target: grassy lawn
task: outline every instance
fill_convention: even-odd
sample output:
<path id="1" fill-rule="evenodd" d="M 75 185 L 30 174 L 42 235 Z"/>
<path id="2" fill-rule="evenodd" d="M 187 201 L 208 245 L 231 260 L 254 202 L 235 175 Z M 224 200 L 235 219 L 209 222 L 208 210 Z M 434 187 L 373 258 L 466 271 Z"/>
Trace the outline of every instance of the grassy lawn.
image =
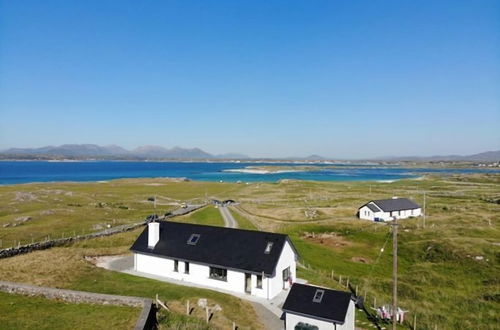
<path id="1" fill-rule="evenodd" d="M 158 206 L 167 209 L 179 201 L 215 195 L 219 199 L 230 198 L 242 203 L 230 210 L 242 229 L 255 229 L 254 222 L 259 229 L 288 233 L 301 255 L 301 262 L 307 268 L 299 268 L 298 274 L 312 283 L 342 289 L 338 282 L 341 275 L 344 285 L 347 279 L 364 295 L 369 306 L 375 298 L 378 305 L 391 302 L 392 242 L 389 226 L 356 219 L 355 214 L 358 207 L 370 200 L 395 196 L 411 198 L 421 204 L 426 192 L 427 212 L 425 229 L 422 218 L 401 220 L 399 230 L 399 298 L 401 307 L 409 311 L 408 320 L 416 313 L 418 329 L 447 328 L 494 329 L 500 322 L 500 284 L 498 280 L 500 256 L 500 175 L 484 175 L 430 176 L 417 180 L 404 180 L 392 182 L 303 182 L 290 180 L 277 183 L 258 183 L 246 185 L 192 182 L 173 182 L 151 179 L 110 181 L 104 189 L 97 183 L 0 186 L 0 224 L 14 221 L 15 217 L 34 214 L 33 219 L 17 227 L 0 227 L 0 236 L 9 239 L 31 232 L 35 227 L 42 233 L 67 230 L 73 226 L 89 227 L 96 223 L 102 223 L 106 214 L 120 214 L 120 222 L 132 221 L 151 213 L 152 204 L 146 200 L 151 195 L 158 195 Z M 0 260 L 0 278 L 29 283 L 98 292 L 152 297 L 157 293 L 180 313 L 166 322 L 195 322 L 204 316 L 181 317 L 187 299 L 193 302 L 201 296 L 223 307 L 223 311 L 215 316 L 211 326 L 225 328 L 234 320 L 243 328 L 260 328 L 255 313 L 250 305 L 233 297 L 210 291 L 177 286 L 96 268 L 83 257 L 126 253 L 138 231 L 78 243 L 73 245 Z M 211 206 L 175 220 L 216 225 L 224 225 L 219 211 Z M 63 220 L 57 212 L 42 217 L 37 215 L 46 210 L 58 210 L 54 205 L 71 210 Z M 87 198 L 87 203 L 68 200 L 78 195 Z M 72 191 L 74 196 L 55 193 L 56 189 Z M 127 209 L 109 206 L 118 203 L 131 207 Z M 37 199 L 19 192 L 35 194 Z M 102 201 L 108 206 L 96 207 Z M 67 206 L 78 202 L 83 206 Z M 52 191 L 49 198 L 44 191 Z"/>
<path id="2" fill-rule="evenodd" d="M 0 324 L 2 329 L 103 329 L 107 328 L 120 329 L 129 329 L 133 328 L 140 314 L 140 308 L 116 306 L 108 306 L 93 304 L 78 304 L 46 299 L 42 297 L 28 297 L 20 295 L 0 292 Z"/>
<path id="3" fill-rule="evenodd" d="M 224 226 L 224 221 L 218 209 L 211 205 L 210 205 L 184 216 L 172 218 L 172 221 L 185 222 L 217 226 Z"/>

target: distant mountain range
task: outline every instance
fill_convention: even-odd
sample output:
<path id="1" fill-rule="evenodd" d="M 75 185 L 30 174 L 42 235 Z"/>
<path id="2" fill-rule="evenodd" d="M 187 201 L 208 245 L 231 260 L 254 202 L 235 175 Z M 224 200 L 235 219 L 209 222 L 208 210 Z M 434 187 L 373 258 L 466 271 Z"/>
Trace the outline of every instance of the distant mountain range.
<path id="1" fill-rule="evenodd" d="M 116 145 L 101 146 L 92 144 L 67 144 L 59 146 L 49 146 L 38 148 L 12 148 L 0 152 L 0 154 L 14 156 L 13 158 L 28 158 L 25 156 L 44 156 L 48 158 L 53 157 L 88 158 L 141 159 L 248 159 L 249 157 L 242 154 L 230 153 L 219 155 L 213 155 L 198 148 L 186 148 L 176 147 L 169 149 L 159 146 L 141 146 L 132 150 L 128 150 Z"/>
<path id="2" fill-rule="evenodd" d="M 448 161 L 462 161 L 466 162 L 471 161 L 482 161 L 487 162 L 496 161 L 500 161 L 500 150 L 495 151 L 490 151 L 469 155 L 449 155 L 441 156 L 443 155 L 429 156 L 428 157 L 422 156 L 417 156 L 395 157 L 383 157 L 375 160 L 392 161 L 406 161 L 425 162 Z"/>
<path id="3" fill-rule="evenodd" d="M 0 152 L 0 159 L 51 159 L 56 158 L 87 159 L 91 158 L 100 159 L 121 159 L 125 160 L 130 159 L 140 160 L 149 159 L 206 160 L 229 159 L 239 160 L 252 159 L 249 156 L 237 153 L 228 153 L 216 155 L 206 152 L 198 148 L 187 148 L 175 147 L 170 149 L 159 146 L 141 146 L 132 150 L 128 150 L 116 145 L 101 146 L 93 144 L 67 144 L 59 146 L 49 146 L 38 148 L 12 148 Z M 367 159 L 367 161 L 388 161 L 393 162 L 402 161 L 425 162 L 448 161 L 483 161 L 487 162 L 500 160 L 500 150 L 464 156 L 460 155 L 437 156 L 423 157 L 419 156 L 397 157 L 383 157 L 372 159 Z M 315 154 L 305 157 L 274 158 L 278 160 L 319 161 L 324 161 L 333 158 L 327 158 Z"/>

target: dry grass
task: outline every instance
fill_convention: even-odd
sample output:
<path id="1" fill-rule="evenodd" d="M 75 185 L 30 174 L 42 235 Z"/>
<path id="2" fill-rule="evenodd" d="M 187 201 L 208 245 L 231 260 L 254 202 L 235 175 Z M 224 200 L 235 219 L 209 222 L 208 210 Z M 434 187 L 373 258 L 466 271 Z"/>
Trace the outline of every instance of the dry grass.
<path id="1" fill-rule="evenodd" d="M 264 230 L 285 232 L 290 235 L 308 269 L 300 269 L 298 274 L 313 283 L 338 288 L 338 280 L 330 278 L 331 270 L 359 286 L 361 293 L 367 292 L 369 301 L 390 302 L 391 282 L 391 243 L 390 238 L 383 254 L 379 252 L 388 237 L 389 229 L 386 225 L 355 219 L 357 208 L 371 199 L 388 198 L 392 196 L 409 197 L 422 204 L 424 190 L 427 196 L 427 226 L 422 228 L 422 218 L 401 221 L 399 258 L 400 262 L 400 299 L 402 306 L 419 316 L 419 328 L 463 328 L 494 329 L 500 321 L 499 305 L 500 243 L 500 206 L 497 202 L 500 190 L 500 175 L 463 175 L 446 177 L 430 177 L 420 180 L 404 180 L 391 183 L 361 182 L 302 182 L 262 183 L 247 185 L 203 183 L 181 183 L 161 182 L 162 185 L 150 185 L 157 180 L 120 180 L 107 183 L 110 187 L 100 190 L 97 184 L 47 184 L 0 187 L 0 201 L 8 199 L 9 206 L 0 206 L 0 222 L 49 210 L 56 210 L 43 219 L 35 219 L 15 228 L 0 228 L 0 235 L 14 237 L 39 223 L 41 232 L 70 227 L 81 221 L 84 226 L 101 222 L 104 213 L 123 212 L 125 220 L 150 213 L 150 209 L 136 206 L 128 210 L 107 208 L 93 212 L 89 206 L 98 201 L 136 205 L 147 205 L 145 201 L 132 204 L 132 199 L 143 199 L 155 192 L 168 204 L 173 199 L 186 199 L 207 194 L 235 199 L 242 204 L 231 209 L 237 216 L 250 220 L 246 225 Z M 126 252 L 138 232 L 133 232 L 109 238 L 79 243 L 69 247 L 39 252 L 0 261 L 0 277 L 30 283 L 109 293 L 141 295 L 153 295 L 152 286 L 169 301 L 182 307 L 186 300 L 204 296 L 223 306 L 221 322 L 233 319 L 240 325 L 259 328 L 254 311 L 249 305 L 231 297 L 213 292 L 174 286 L 98 269 L 83 259 L 85 255 L 120 254 Z M 214 222 L 212 211 L 202 211 L 186 217 L 186 221 Z M 80 197 L 88 198 L 86 206 L 68 206 L 68 199 Z M 306 208 L 319 210 L 319 218 L 309 220 L 302 211 Z M 308 238 L 305 232 L 316 235 Z M 70 190 L 73 196 L 65 195 Z"/>
<path id="2" fill-rule="evenodd" d="M 208 298 L 211 305 L 218 304 L 222 307 L 222 311 L 215 314 L 210 325 L 216 328 L 229 328 L 234 320 L 243 329 L 257 329 L 262 328 L 251 305 L 234 297 L 212 291 L 180 286 L 148 279 L 110 271 L 94 266 L 92 262 L 85 259 L 86 256 L 112 255 L 127 253 L 129 248 L 142 229 L 107 237 L 80 242 L 72 245 L 41 251 L 0 260 L 0 278 L 12 281 L 44 286 L 95 292 L 146 297 L 152 298 L 157 294 L 170 305 L 174 305 L 174 311 L 185 312 L 180 306 L 184 306 L 187 299 L 193 302 L 200 298 Z M 204 315 L 196 309 L 192 317 L 204 319 Z"/>

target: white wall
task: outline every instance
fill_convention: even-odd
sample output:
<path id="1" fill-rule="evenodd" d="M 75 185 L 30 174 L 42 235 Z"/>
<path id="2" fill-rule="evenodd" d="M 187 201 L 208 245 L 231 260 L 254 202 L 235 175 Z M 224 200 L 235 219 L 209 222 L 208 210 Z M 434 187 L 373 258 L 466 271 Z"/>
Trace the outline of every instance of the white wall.
<path id="1" fill-rule="evenodd" d="M 385 211 L 384 216 L 388 217 L 383 220 L 387 219 L 388 220 L 392 220 L 392 218 L 401 219 L 405 219 L 411 217 L 416 217 L 421 215 L 421 208 L 417 208 L 419 209 L 408 210 L 404 210 L 391 212 L 386 212 Z"/>
<path id="2" fill-rule="evenodd" d="M 351 299 L 349 305 L 346 315 L 344 324 L 340 325 L 341 324 L 337 324 L 335 329 L 338 330 L 354 330 L 355 328 L 355 305 L 354 303 Z"/>
<path id="3" fill-rule="evenodd" d="M 286 330 L 294 330 L 296 325 L 300 322 L 305 323 L 319 327 L 318 328 L 318 330 L 335 330 L 335 324 L 333 323 L 315 319 L 290 313 L 286 313 L 286 320 L 285 324 Z"/>
<path id="4" fill-rule="evenodd" d="M 374 217 L 374 213 L 368 206 L 364 206 L 360 208 L 358 212 L 359 212 L 359 218 L 362 219 L 374 221 L 375 215 Z"/>
<path id="5" fill-rule="evenodd" d="M 285 320 L 286 330 L 294 330 L 295 327 L 299 322 L 306 323 L 317 326 L 319 330 L 355 330 L 355 304 L 351 299 L 349 305 L 346 315 L 344 324 L 335 324 L 331 322 L 328 322 L 291 313 L 286 313 Z"/>
<path id="6" fill-rule="evenodd" d="M 283 270 L 290 266 L 290 272 L 293 283 L 296 281 L 296 256 L 293 249 L 287 240 L 281 253 L 281 255 L 276 267 L 275 276 L 269 279 L 269 299 L 271 299 L 281 292 L 283 289 Z M 285 289 L 289 289 L 290 285 L 287 281 L 285 284 Z"/>
<path id="7" fill-rule="evenodd" d="M 178 262 L 178 272 L 174 272 L 174 260 L 157 256 L 152 256 L 138 253 L 134 253 L 134 268 L 136 271 L 198 284 L 240 293 L 245 293 L 245 273 L 238 271 L 227 269 L 227 281 L 216 280 L 209 277 L 209 266 L 194 263 L 190 263 L 190 269 L 189 274 L 185 274 L 185 262 L 181 261 Z M 294 281 L 296 277 L 296 267 L 295 254 L 289 243 L 286 242 L 279 260 L 275 276 L 270 278 L 263 276 L 262 283 L 262 288 L 257 288 L 257 274 L 251 274 L 251 294 L 262 298 L 271 299 L 281 292 L 283 287 L 282 276 L 282 270 L 290 265 L 291 276 Z"/>

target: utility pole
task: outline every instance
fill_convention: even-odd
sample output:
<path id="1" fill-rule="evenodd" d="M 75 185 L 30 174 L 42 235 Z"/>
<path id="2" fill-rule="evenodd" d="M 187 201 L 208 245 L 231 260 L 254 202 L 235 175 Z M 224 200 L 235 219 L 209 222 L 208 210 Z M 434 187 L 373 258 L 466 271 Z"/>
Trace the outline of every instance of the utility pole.
<path id="1" fill-rule="evenodd" d="M 396 330 L 397 324 L 397 268 L 397 264 L 398 266 L 397 259 L 397 226 L 398 226 L 396 218 L 395 217 L 392 224 L 393 232 L 393 301 L 392 312 L 393 330 Z"/>
<path id="2" fill-rule="evenodd" d="M 425 228 L 426 222 L 426 194 L 424 190 L 423 199 L 423 228 Z"/>

